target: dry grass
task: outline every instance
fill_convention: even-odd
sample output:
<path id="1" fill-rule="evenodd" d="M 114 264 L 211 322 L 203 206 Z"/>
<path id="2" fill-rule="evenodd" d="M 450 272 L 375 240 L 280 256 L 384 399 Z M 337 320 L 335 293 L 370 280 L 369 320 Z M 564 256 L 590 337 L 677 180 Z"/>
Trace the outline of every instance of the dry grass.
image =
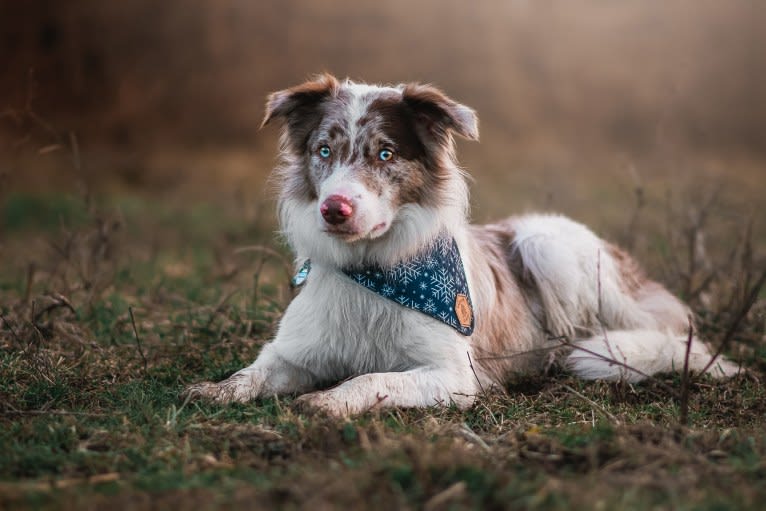
<path id="1" fill-rule="evenodd" d="M 726 353 L 742 361 L 748 371 L 724 384 L 697 377 L 666 376 L 641 385 L 584 383 L 556 370 L 547 376 L 513 381 L 505 394 L 483 395 L 472 409 L 396 410 L 339 422 L 299 414 L 286 399 L 223 407 L 179 401 L 178 394 L 185 384 L 202 379 L 220 379 L 252 360 L 272 332 L 290 295 L 283 249 L 273 243 L 268 219 L 243 224 L 240 206 L 213 208 L 121 198 L 87 201 L 51 197 L 40 203 L 30 197 L 10 196 L 5 199 L 0 295 L 0 505 L 17 508 L 145 507 L 212 508 L 333 507 L 587 509 L 601 508 L 682 509 L 757 508 L 766 496 L 761 480 L 764 475 L 766 400 L 762 380 L 766 357 L 761 268 L 752 228 L 743 228 L 735 249 L 716 251 L 703 245 L 717 227 L 714 200 L 687 224 L 675 224 L 666 232 L 642 232 L 657 239 L 655 244 L 634 243 L 639 251 L 665 245 L 669 251 L 654 270 L 678 276 L 668 282 L 693 301 L 703 335 L 724 345 Z M 624 222 L 654 225 L 645 209 L 624 214 Z M 59 221 L 50 222 L 41 203 L 55 213 Z M 679 235 L 671 242 L 665 237 L 668 231 Z"/>
<path id="2" fill-rule="evenodd" d="M 68 180 L 80 183 L 80 194 L 19 195 L 0 188 L 0 448 L 0 508 L 299 508 L 377 507 L 443 509 L 615 509 L 757 509 L 764 500 L 766 392 L 766 301 L 764 297 L 764 238 L 748 203 L 726 193 L 707 194 L 690 188 L 673 200 L 644 185 L 626 193 L 600 174 L 580 175 L 580 186 L 591 194 L 572 202 L 545 199 L 553 192 L 530 193 L 530 188 L 506 187 L 501 206 L 488 200 L 498 180 L 478 180 L 479 216 L 507 213 L 509 198 L 520 204 L 530 199 L 592 222 L 605 234 L 631 248 L 648 269 L 694 306 L 699 332 L 748 369 L 729 382 L 716 382 L 691 374 L 658 377 L 640 385 L 577 381 L 554 367 L 549 375 L 512 381 L 503 394 L 483 394 L 471 409 L 391 410 L 341 422 L 300 414 L 286 397 L 224 407 L 180 401 L 180 390 L 193 381 L 223 378 L 251 361 L 272 334 L 290 297 L 290 258 L 274 240 L 271 204 L 243 193 L 211 200 L 208 188 L 150 197 L 88 193 L 86 173 L 81 167 L 76 137 L 50 133 L 69 166 Z M 635 206 L 625 208 L 633 192 Z"/>
<path id="3" fill-rule="evenodd" d="M 0 111 L 0 459 L 0 508 L 240 509 L 308 508 L 543 509 L 760 509 L 766 498 L 766 297 L 763 292 L 766 231 L 763 215 L 762 93 L 755 78 L 763 66 L 750 57 L 764 34 L 746 1 L 725 6 L 620 6 L 604 15 L 603 4 L 587 0 L 563 9 L 497 2 L 480 10 L 454 2 L 450 9 L 423 4 L 334 10 L 306 1 L 280 7 L 207 3 L 181 17 L 173 7 L 157 13 L 138 37 L 128 18 L 145 20 L 155 1 L 93 11 L 86 3 L 45 9 L 19 3 L 20 23 L 10 18 L 15 42 L 4 87 L 9 98 Z M 180 390 L 193 381 L 223 378 L 251 361 L 272 334 L 290 297 L 287 252 L 274 241 L 273 207 L 263 186 L 276 144 L 274 131 L 255 132 L 265 92 L 294 83 L 320 67 L 367 80 L 431 80 L 480 111 L 483 144 L 461 144 L 460 155 L 476 181 L 473 215 L 481 221 L 526 210 L 553 209 L 576 217 L 637 254 L 650 273 L 693 305 L 698 332 L 748 369 L 729 382 L 715 382 L 686 372 L 636 385 L 578 381 L 554 367 L 548 375 L 510 382 L 504 394 L 483 394 L 471 409 L 391 410 L 340 422 L 301 414 L 287 397 L 224 407 L 181 401 Z M 74 39 L 45 53 L 30 23 L 37 20 Z M 104 48 L 105 74 L 87 74 L 91 48 Z M 360 28 L 331 38 L 326 23 Z M 437 21 L 425 32 L 417 12 Z M 57 128 L 39 112 L 58 112 Z M 200 148 L 200 140 L 217 140 L 220 145 Z M 14 193 L 12 189 L 42 190 L 43 194 Z M 91 30 L 92 19 L 112 30 Z M 85 149 L 69 129 L 82 133 Z"/>

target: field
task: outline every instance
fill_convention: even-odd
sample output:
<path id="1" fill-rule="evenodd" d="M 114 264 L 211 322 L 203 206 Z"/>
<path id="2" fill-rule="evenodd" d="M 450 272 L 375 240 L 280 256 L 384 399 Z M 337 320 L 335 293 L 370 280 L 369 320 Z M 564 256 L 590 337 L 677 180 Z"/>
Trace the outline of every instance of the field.
<path id="1" fill-rule="evenodd" d="M 651 272 L 693 304 L 701 332 L 744 366 L 741 375 L 723 384 L 693 375 L 666 375 L 638 385 L 578 381 L 554 366 L 548 375 L 511 381 L 505 394 L 483 394 L 472 409 L 391 410 L 342 421 L 302 414 L 287 397 L 222 407 L 180 399 L 183 386 L 201 380 L 220 380 L 251 361 L 271 335 L 292 292 L 286 284 L 292 271 L 288 253 L 276 240 L 270 202 L 173 198 L 129 194 L 6 194 L 1 204 L 0 337 L 0 508 L 240 509 L 385 507 L 395 509 L 758 509 L 766 499 L 766 383 L 766 350 L 761 237 L 747 206 L 716 193 L 703 194 L 674 211 L 649 191 L 630 193 L 599 189 L 590 177 L 590 194 L 580 200 L 593 205 L 578 212 L 609 236 L 636 250 Z M 478 216 L 498 212 L 508 196 L 493 196 L 488 185 L 476 193 L 488 205 Z M 513 186 L 519 202 L 530 192 Z M 577 214 L 575 203 L 563 207 Z"/>

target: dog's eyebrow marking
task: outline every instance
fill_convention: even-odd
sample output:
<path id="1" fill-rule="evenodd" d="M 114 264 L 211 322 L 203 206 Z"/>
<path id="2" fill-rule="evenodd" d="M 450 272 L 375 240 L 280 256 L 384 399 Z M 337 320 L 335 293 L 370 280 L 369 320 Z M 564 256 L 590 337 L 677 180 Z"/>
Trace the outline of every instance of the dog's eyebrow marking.
<path id="1" fill-rule="evenodd" d="M 357 119 L 357 126 L 362 127 L 376 120 L 379 121 L 385 121 L 381 111 L 377 107 L 382 104 L 394 104 L 401 103 L 402 99 L 400 93 L 380 93 L 376 94 L 370 94 L 367 98 L 366 113 Z"/>
<path id="2" fill-rule="evenodd" d="M 415 126 L 415 120 L 411 111 L 401 100 L 390 96 L 383 96 L 375 99 L 369 106 L 369 112 L 380 120 L 380 130 L 387 140 L 392 142 L 400 155 L 406 159 L 411 160 L 425 159 L 427 155 L 426 147 L 418 135 Z"/>
<path id="3" fill-rule="evenodd" d="M 351 152 L 351 145 L 349 140 L 343 140 L 339 146 L 338 151 L 339 156 L 342 160 L 346 160 L 350 161 L 349 157 Z"/>
<path id="4" fill-rule="evenodd" d="M 357 120 L 356 125 L 361 128 L 365 126 L 374 120 L 378 119 L 380 115 L 376 115 L 373 111 L 372 113 L 368 108 L 368 111 L 361 117 Z"/>
<path id="5" fill-rule="evenodd" d="M 328 131 L 328 137 L 333 140 L 339 138 L 344 135 L 345 129 L 339 124 L 341 123 L 336 123 L 331 126 Z"/>

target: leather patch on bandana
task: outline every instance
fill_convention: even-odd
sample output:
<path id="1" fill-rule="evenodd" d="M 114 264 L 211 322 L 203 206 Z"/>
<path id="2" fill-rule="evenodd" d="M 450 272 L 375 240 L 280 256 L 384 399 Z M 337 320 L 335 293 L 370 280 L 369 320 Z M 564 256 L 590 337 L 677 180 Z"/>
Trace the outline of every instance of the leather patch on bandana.
<path id="1" fill-rule="evenodd" d="M 458 319 L 460 323 L 463 327 L 468 327 L 471 325 L 472 315 L 472 309 L 467 297 L 462 294 L 457 294 L 455 302 L 455 312 Z"/>

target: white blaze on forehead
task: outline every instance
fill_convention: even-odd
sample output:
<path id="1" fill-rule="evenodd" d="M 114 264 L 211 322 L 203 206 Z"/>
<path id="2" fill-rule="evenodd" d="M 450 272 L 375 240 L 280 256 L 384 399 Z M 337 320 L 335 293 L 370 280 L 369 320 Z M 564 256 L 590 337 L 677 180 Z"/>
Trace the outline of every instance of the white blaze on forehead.
<path id="1" fill-rule="evenodd" d="M 346 80 L 343 85 L 344 89 L 348 90 L 351 94 L 351 100 L 348 109 L 347 117 L 349 133 L 348 134 L 352 145 L 356 139 L 358 128 L 358 121 L 366 114 L 371 103 L 383 93 L 401 93 L 401 89 L 393 87 L 373 85 L 361 83 L 361 84 Z"/>
<path id="2" fill-rule="evenodd" d="M 374 95 L 374 93 L 387 92 L 401 92 L 401 87 L 384 86 L 364 83 L 356 83 L 350 80 L 346 80 L 343 84 L 343 87 L 358 96 L 363 96 Z"/>
<path id="3" fill-rule="evenodd" d="M 331 195 L 341 195 L 351 199 L 359 199 L 360 195 L 358 191 L 359 185 L 354 178 L 350 170 L 347 166 L 342 166 L 337 168 L 325 179 L 320 183 L 319 190 L 319 202 L 320 204 Z"/>

